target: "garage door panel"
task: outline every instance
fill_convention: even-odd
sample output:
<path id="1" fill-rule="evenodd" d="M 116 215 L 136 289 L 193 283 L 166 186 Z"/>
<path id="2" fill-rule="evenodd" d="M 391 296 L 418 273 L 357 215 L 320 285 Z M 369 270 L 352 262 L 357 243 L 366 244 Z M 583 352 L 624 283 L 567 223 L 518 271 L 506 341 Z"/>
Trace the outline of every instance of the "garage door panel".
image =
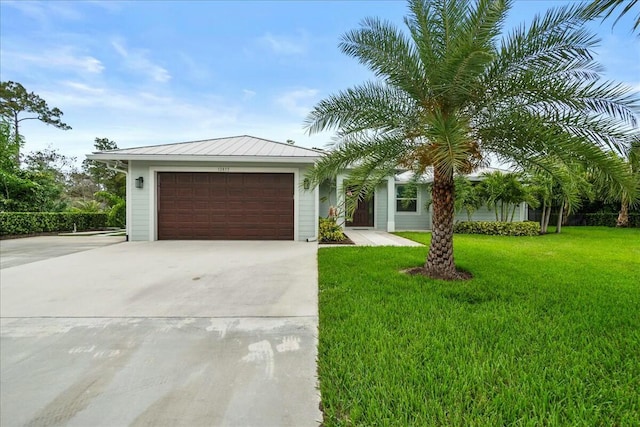
<path id="1" fill-rule="evenodd" d="M 293 174 L 223 173 L 176 173 L 160 172 L 158 176 L 158 239 L 169 239 L 292 240 L 294 219 L 293 210 L 294 201 L 293 196 L 294 191 Z"/>

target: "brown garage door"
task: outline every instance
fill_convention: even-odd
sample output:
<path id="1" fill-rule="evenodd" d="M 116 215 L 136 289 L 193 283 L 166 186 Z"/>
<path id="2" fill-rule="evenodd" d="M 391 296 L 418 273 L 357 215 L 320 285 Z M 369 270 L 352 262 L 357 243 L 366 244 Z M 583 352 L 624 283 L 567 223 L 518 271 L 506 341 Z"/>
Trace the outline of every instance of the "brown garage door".
<path id="1" fill-rule="evenodd" d="M 265 173 L 178 173 L 160 172 L 158 176 L 158 239 L 165 240 L 174 239 L 219 240 L 294 240 L 294 191 L 293 174 Z"/>

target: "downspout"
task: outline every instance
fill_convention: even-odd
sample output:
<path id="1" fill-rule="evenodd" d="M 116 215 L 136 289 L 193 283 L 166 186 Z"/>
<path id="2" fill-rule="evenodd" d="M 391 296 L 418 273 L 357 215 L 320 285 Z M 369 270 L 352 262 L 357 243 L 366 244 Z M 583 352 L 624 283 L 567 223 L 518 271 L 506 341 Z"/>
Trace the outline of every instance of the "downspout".
<path id="1" fill-rule="evenodd" d="M 104 162 L 107 168 L 107 169 L 112 170 L 116 172 L 123 173 L 126 175 L 128 175 L 128 170 L 118 168 L 118 165 L 120 165 L 120 161 L 116 161 L 113 167 L 108 161 L 106 161 L 108 162 Z"/>

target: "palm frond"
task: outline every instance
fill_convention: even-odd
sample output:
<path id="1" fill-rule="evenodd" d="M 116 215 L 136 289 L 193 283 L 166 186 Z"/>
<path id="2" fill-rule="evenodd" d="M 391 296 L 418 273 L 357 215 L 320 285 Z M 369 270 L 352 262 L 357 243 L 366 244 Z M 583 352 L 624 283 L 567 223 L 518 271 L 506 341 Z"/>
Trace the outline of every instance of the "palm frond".
<path id="1" fill-rule="evenodd" d="M 311 134 L 332 129 L 340 129 L 342 134 L 348 134 L 365 130 L 376 130 L 387 131 L 403 127 L 411 126 L 411 119 L 415 117 L 416 103 L 409 95 L 402 90 L 385 84 L 381 82 L 368 82 L 328 97 L 317 104 L 305 119 L 304 126 L 307 132 Z"/>
<path id="2" fill-rule="evenodd" d="M 593 0 L 586 10 L 586 15 L 591 18 L 602 16 L 602 20 L 608 19 L 614 12 L 619 12 L 617 17 L 611 26 L 615 26 L 623 16 L 632 11 L 638 4 L 638 0 Z M 640 29 L 640 10 L 635 17 L 635 21 L 633 25 L 633 31 Z"/>
<path id="3" fill-rule="evenodd" d="M 388 82 L 392 85 L 401 88 L 416 98 L 423 98 L 426 87 L 425 78 L 413 44 L 409 39 L 392 24 L 375 18 L 367 18 L 362 21 L 361 28 L 347 32 L 343 37 L 339 45 L 342 52 L 357 59 L 371 70 L 381 79 Z"/>

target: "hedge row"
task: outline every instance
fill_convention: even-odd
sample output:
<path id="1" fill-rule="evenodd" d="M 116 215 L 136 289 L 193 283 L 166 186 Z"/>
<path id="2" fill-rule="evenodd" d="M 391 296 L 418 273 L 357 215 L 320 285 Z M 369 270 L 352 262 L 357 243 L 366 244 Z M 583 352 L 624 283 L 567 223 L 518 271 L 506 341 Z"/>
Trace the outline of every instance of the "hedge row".
<path id="1" fill-rule="evenodd" d="M 602 226 L 615 227 L 617 221 L 618 213 L 587 213 L 589 214 L 584 214 L 585 220 L 587 226 Z M 635 227 L 640 228 L 640 214 L 636 213 L 629 213 L 629 227 Z"/>
<path id="2" fill-rule="evenodd" d="M 47 212 L 0 212 L 0 235 L 19 235 L 40 233 L 47 232 L 68 232 L 74 230 L 74 223 L 77 231 L 81 231 L 103 229 L 107 226 L 107 213 L 83 213 L 57 212 L 53 213 Z"/>
<path id="3" fill-rule="evenodd" d="M 501 222 L 479 221 L 465 221 L 463 222 L 459 222 L 454 225 L 454 233 L 465 234 L 503 235 L 504 236 L 534 236 L 540 234 L 540 223 L 528 221 L 524 222 Z"/>

